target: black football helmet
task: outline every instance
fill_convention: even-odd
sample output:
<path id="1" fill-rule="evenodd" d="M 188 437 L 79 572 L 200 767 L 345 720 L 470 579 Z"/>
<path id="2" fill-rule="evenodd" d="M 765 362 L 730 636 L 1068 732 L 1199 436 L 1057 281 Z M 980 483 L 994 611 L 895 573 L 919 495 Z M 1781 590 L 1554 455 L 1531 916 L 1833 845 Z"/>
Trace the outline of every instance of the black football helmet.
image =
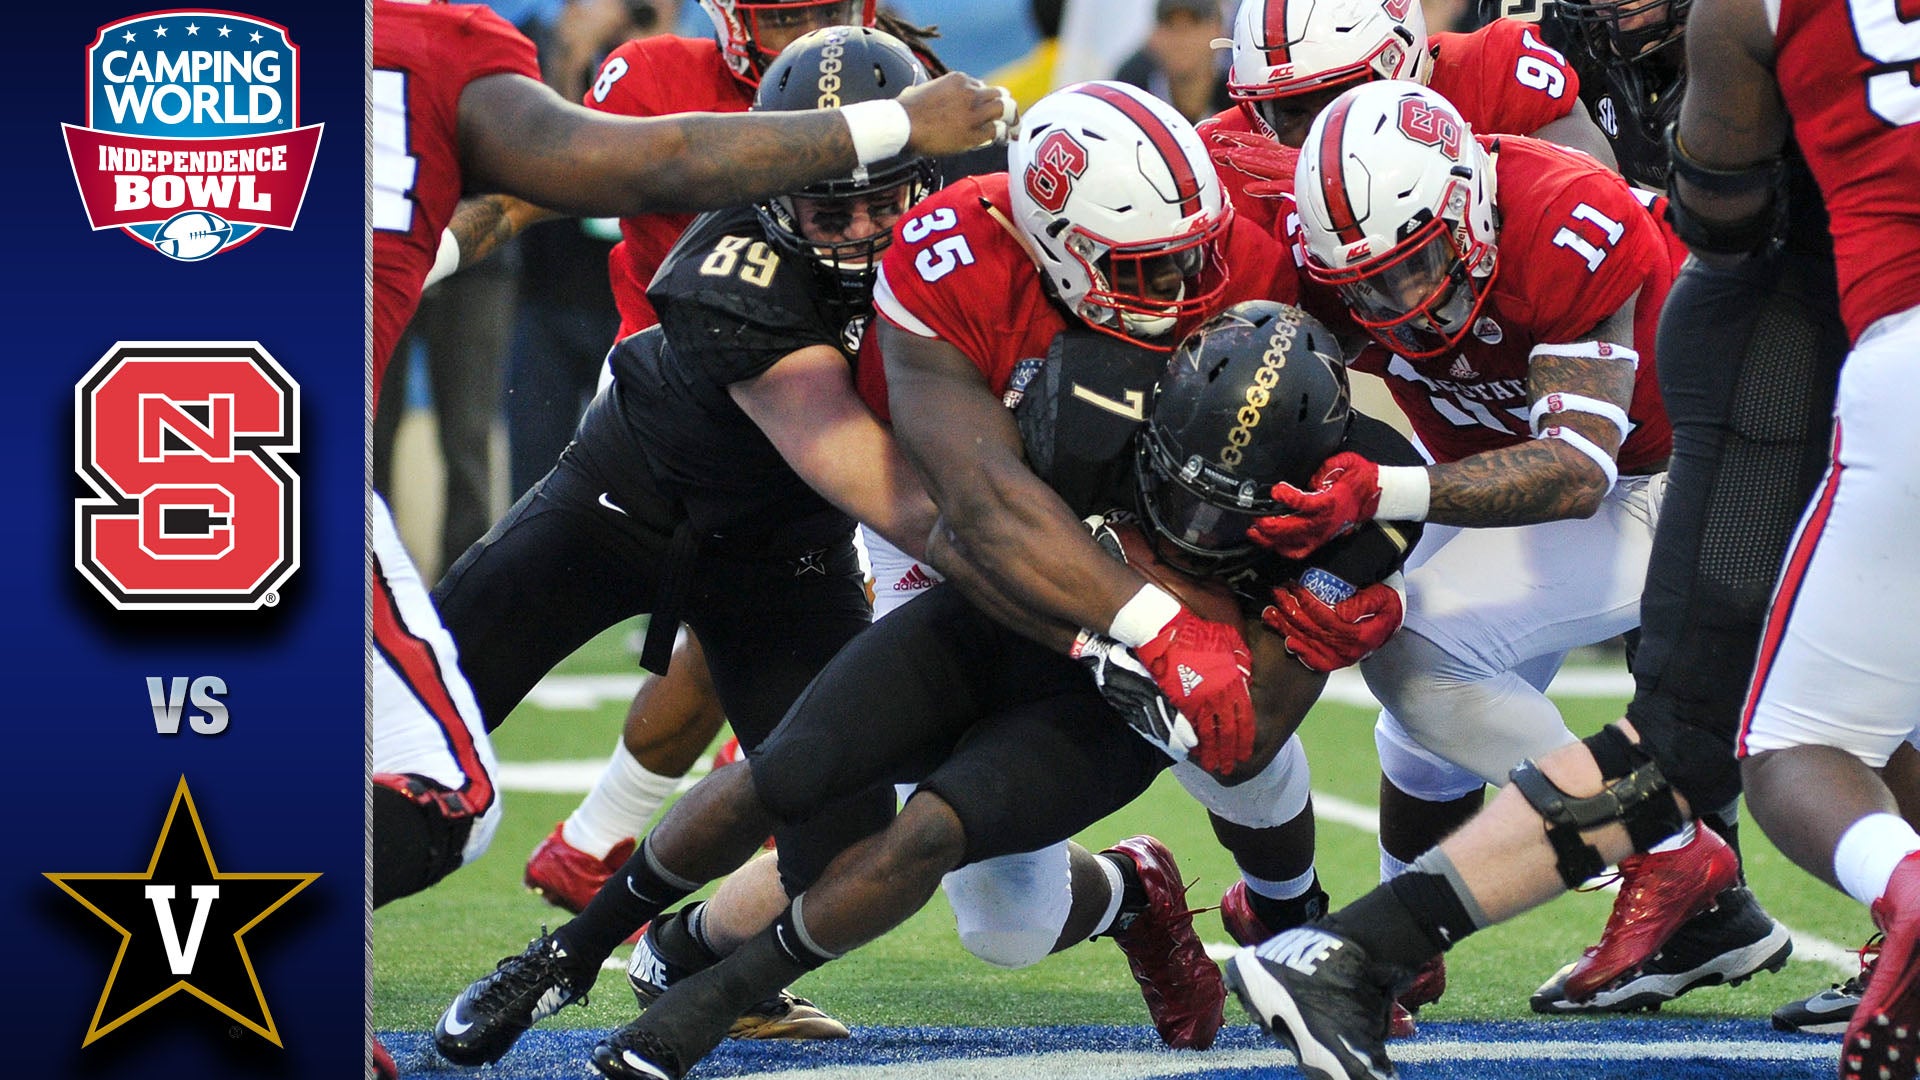
<path id="1" fill-rule="evenodd" d="M 1280 481 L 1304 486 L 1320 465 L 1344 443 L 1351 421 L 1350 393 L 1340 348 L 1331 331 L 1299 308 L 1269 301 L 1250 301 L 1233 306 L 1197 328 L 1176 349 L 1154 393 L 1148 420 L 1138 437 L 1135 468 L 1139 504 L 1160 558 L 1193 573 L 1226 573 L 1242 567 L 1259 552 L 1246 533 L 1254 518 L 1279 511 L 1269 492 Z"/>
<path id="2" fill-rule="evenodd" d="M 927 72 L 908 47 L 893 35 L 868 27 L 840 26 L 813 31 L 795 40 L 764 72 L 753 107 L 754 111 L 801 111 L 895 98 L 908 87 L 927 81 Z M 825 202 L 829 215 L 835 202 L 845 205 L 896 189 L 902 211 L 939 187 L 938 170 L 932 157 L 902 155 L 856 169 L 847 177 L 819 182 L 755 205 L 768 238 L 787 253 L 810 259 L 836 275 L 843 287 L 870 292 L 880 253 L 891 239 L 891 228 L 861 239 L 824 243 L 808 239 L 803 232 L 797 199 Z"/>

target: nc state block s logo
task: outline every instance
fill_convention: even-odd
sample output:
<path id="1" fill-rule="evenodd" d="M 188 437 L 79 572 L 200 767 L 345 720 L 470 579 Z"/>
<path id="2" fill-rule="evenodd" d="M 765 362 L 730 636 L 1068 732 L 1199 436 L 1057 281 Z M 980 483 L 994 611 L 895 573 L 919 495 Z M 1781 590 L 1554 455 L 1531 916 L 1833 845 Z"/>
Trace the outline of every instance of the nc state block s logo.
<path id="1" fill-rule="evenodd" d="M 110 349 L 76 386 L 75 469 L 97 494 L 75 501 L 75 566 L 117 609 L 243 610 L 278 604 L 278 590 L 299 567 L 299 479 L 283 458 L 299 449 L 299 387 L 265 349 L 255 342 L 120 342 Z"/>

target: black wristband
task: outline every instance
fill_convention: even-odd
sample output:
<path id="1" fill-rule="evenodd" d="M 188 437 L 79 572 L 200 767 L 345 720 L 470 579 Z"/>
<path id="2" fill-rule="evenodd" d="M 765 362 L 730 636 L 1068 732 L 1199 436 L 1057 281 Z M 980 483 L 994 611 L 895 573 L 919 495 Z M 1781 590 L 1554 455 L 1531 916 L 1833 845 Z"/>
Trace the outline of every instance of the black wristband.
<path id="1" fill-rule="evenodd" d="M 1679 177 L 1704 190 L 1725 195 L 1750 193 L 1766 188 L 1777 188 L 1783 172 L 1783 160 L 1779 155 L 1736 169 L 1722 169 L 1706 165 L 1693 158 L 1679 141 L 1678 120 L 1666 127 L 1665 141 L 1671 165 L 1668 189 L 1673 190 L 1673 177 Z"/>

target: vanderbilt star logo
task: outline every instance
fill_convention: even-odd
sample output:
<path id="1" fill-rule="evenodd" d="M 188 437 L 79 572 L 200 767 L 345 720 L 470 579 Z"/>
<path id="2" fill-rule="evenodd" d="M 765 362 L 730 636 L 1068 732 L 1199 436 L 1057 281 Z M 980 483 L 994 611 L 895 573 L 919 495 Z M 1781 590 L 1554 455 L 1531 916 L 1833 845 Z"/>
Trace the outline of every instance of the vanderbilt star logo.
<path id="1" fill-rule="evenodd" d="M 180 991 L 189 994 L 277 1046 L 282 1044 L 242 936 L 321 875 L 314 873 L 222 873 L 217 867 L 184 775 L 175 793 L 145 872 L 50 874 L 43 875 L 121 934 L 121 943 L 82 1045 L 88 1045 Z"/>

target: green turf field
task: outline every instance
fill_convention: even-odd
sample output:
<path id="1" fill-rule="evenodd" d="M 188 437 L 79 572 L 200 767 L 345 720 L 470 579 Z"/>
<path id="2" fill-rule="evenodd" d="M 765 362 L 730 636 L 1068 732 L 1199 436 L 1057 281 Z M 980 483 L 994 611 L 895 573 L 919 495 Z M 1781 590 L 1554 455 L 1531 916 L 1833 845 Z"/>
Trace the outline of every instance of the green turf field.
<path id="1" fill-rule="evenodd" d="M 1146 1023 L 1145 1011 L 1118 949 L 1104 940 L 1082 945 L 1025 970 L 1006 972 L 975 960 L 959 948 L 945 901 L 938 895 L 928 908 L 893 934 L 810 976 L 796 988 L 851 1024 L 952 1024 L 982 1026 Z M 507 791 L 506 818 L 486 856 L 429 891 L 385 907 L 374 916 L 374 1022 L 377 1029 L 427 1029 L 461 987 L 565 915 L 520 886 L 524 858 L 579 796 Z M 1509 924 L 1479 934 L 1449 954 L 1449 993 L 1421 1015 L 1436 1020 L 1528 1018 L 1527 994 L 1596 936 L 1611 903 L 1610 894 L 1568 896 Z M 1094 850 L 1135 832 L 1151 832 L 1172 847 L 1192 885 L 1190 902 L 1211 905 L 1236 877 L 1231 861 L 1213 840 L 1203 811 L 1165 775 L 1143 799 L 1078 838 Z M 1750 879 L 1770 912 L 1796 930 L 1851 949 L 1867 936 L 1868 922 L 1859 905 L 1818 883 L 1784 860 L 1750 822 L 1741 830 Z M 550 710 L 524 705 L 495 736 L 503 762 L 604 759 L 618 734 L 625 700 L 586 710 Z M 1377 802 L 1371 711 L 1322 703 L 1303 728 L 1314 770 L 1315 792 L 1370 808 Z M 1734 988 L 1708 987 L 1667 1006 L 1666 1016 L 1763 1016 L 1788 998 L 1813 992 L 1847 974 L 1830 962 L 1806 961 L 1798 955 L 1783 971 Z M 1359 828 L 1324 819 L 1319 826 L 1319 871 L 1337 906 L 1373 885 L 1377 874 L 1375 838 Z M 610 1028 L 631 1019 L 634 1004 L 620 973 L 607 971 L 586 1009 L 566 1009 L 550 1025 Z M 622 627 L 597 639 L 559 669 L 563 674 L 632 674 Z M 1577 697 L 1560 702 L 1576 732 L 1583 734 L 1620 715 L 1625 701 Z M 1195 919 L 1208 942 L 1228 941 L 1215 914 Z"/>

